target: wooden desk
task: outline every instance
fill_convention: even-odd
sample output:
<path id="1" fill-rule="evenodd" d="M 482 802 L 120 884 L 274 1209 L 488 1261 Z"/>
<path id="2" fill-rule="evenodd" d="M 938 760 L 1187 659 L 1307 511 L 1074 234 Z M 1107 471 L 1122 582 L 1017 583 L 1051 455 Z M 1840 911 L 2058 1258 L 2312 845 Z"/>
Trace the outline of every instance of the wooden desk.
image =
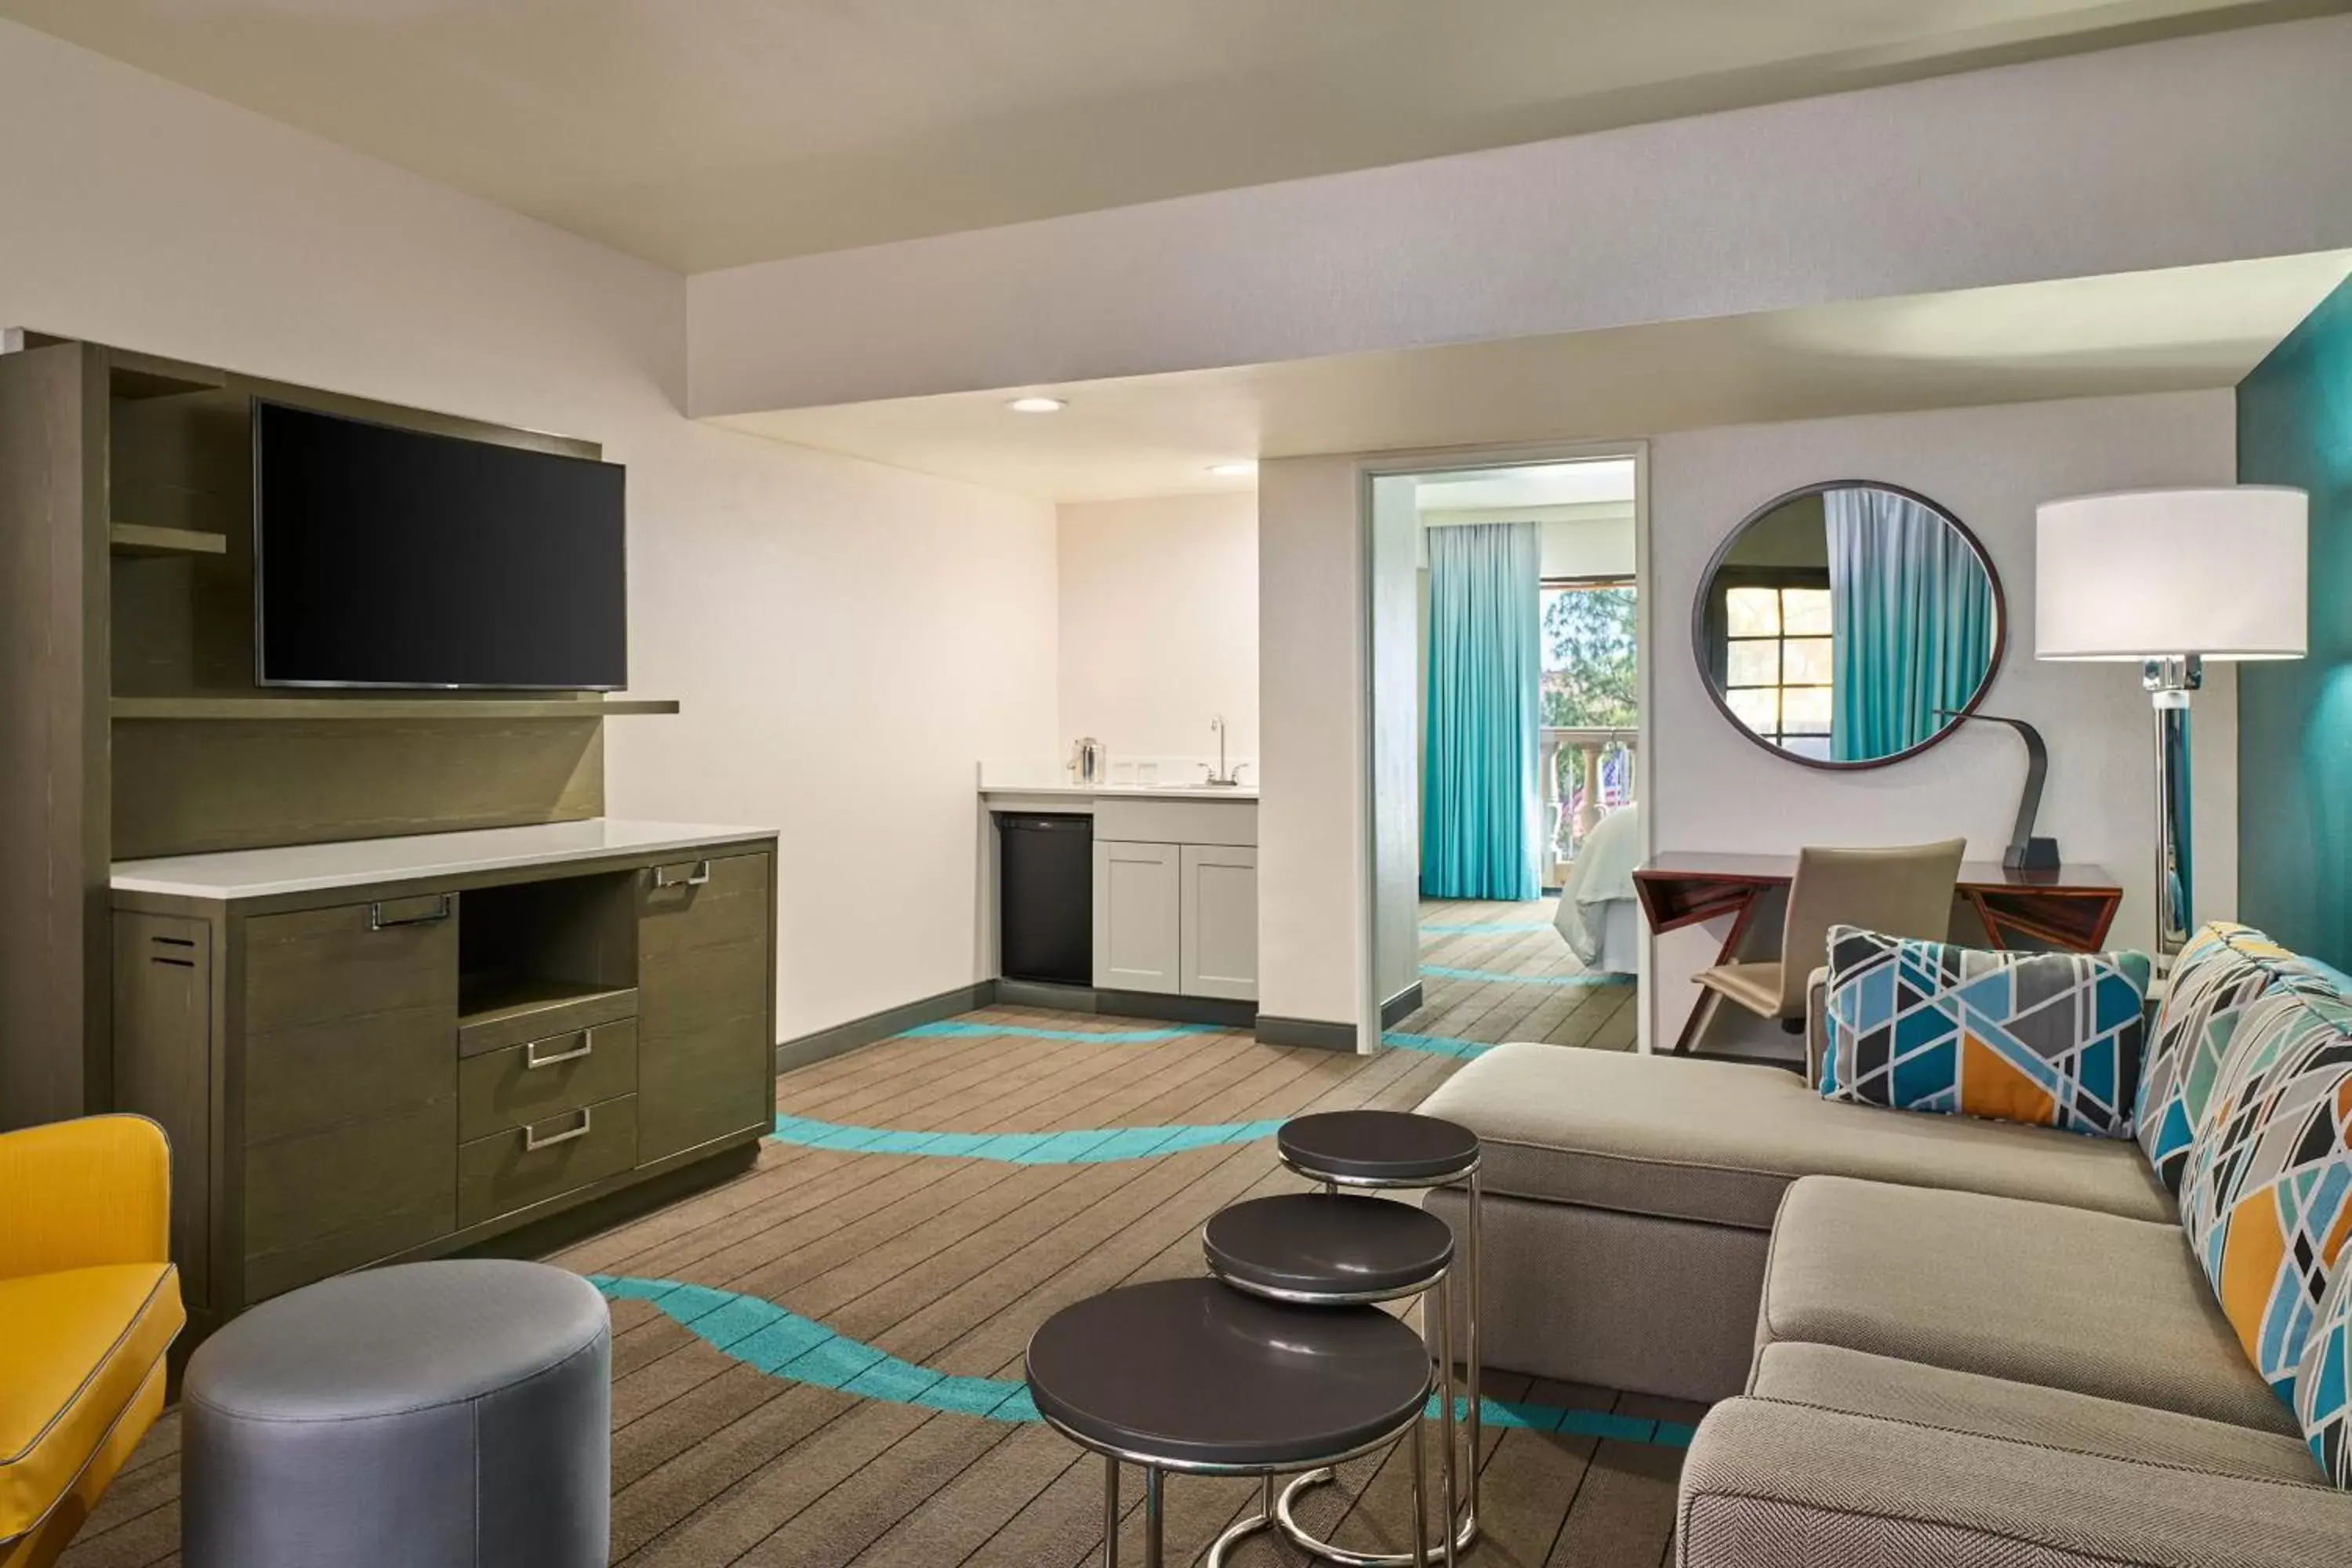
<path id="1" fill-rule="evenodd" d="M 2076 952 L 2095 952 L 2103 945 L 2123 894 L 2111 874 L 2094 865 L 2065 865 L 2050 871 L 2011 871 L 1996 862 L 1964 862 L 1958 878 L 1957 898 L 1974 910 L 1993 942 L 2007 949 L 2041 943 Z M 1789 886 L 1797 866 L 1797 857 L 1677 851 L 1660 853 L 1634 872 L 1637 891 L 1651 929 L 1660 934 L 1727 915 L 1733 921 L 1716 962 L 1735 962 L 1761 894 Z M 1694 1009 L 1675 1045 L 1677 1052 L 1687 1051 L 1706 1009 Z"/>

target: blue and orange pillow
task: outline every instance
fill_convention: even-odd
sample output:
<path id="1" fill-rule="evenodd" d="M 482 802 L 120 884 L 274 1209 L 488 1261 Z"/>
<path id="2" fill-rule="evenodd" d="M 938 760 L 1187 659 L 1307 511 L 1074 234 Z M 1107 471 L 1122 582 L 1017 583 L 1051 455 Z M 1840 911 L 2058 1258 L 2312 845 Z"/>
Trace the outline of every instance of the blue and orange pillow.
<path id="1" fill-rule="evenodd" d="M 1828 1040 L 1821 1090 L 1831 1098 L 1903 1110 L 1977 1116 L 2111 1138 L 2129 1138 L 2141 1075 L 2149 960 L 2137 952 L 2092 954 L 2000 952 L 1885 936 L 1840 925 L 1829 932 L 1830 975 L 1825 1002 Z"/>
<path id="2" fill-rule="evenodd" d="M 2343 977 L 2326 967 L 2294 954 L 2253 928 L 2231 922 L 2213 922 L 2202 928 L 2174 960 L 2167 992 L 2151 1031 L 2136 1115 L 2138 1140 L 2158 1174 L 2177 1196 L 2191 1142 L 2205 1115 L 2234 1035 L 2248 1008 L 2277 991 L 2323 997 L 2341 994 L 2347 988 Z"/>

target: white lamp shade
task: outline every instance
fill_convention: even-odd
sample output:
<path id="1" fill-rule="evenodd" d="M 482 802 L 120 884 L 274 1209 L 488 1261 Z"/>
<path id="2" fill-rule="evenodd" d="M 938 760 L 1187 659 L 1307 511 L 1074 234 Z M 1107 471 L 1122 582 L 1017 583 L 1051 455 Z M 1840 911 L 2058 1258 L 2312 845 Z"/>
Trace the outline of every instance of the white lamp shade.
<path id="1" fill-rule="evenodd" d="M 2297 489 L 2246 486 L 2117 492 L 2049 501 L 2038 508 L 2034 653 L 2039 659 L 2132 659 L 2196 654 L 2207 659 L 2293 658 L 2306 650 L 2307 586 L 2306 551 L 2308 497 Z"/>

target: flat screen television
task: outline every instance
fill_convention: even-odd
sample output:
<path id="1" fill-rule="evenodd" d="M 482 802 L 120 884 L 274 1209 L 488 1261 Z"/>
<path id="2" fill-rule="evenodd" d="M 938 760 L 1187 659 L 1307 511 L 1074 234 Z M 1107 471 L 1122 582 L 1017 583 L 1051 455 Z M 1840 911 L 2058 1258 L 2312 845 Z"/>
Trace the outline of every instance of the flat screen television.
<path id="1" fill-rule="evenodd" d="M 253 405 L 256 680 L 266 686 L 612 690 L 626 687 L 624 469 L 619 465 L 417 431 L 258 400 Z"/>

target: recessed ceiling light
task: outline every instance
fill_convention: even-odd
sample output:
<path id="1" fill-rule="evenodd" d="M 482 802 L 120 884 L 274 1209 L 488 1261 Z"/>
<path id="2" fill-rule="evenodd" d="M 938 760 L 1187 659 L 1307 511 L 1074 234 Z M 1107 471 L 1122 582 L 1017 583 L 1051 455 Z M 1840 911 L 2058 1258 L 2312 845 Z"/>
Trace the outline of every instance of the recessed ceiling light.
<path id="1" fill-rule="evenodd" d="M 1208 465 L 1207 472 L 1221 477 L 1247 477 L 1256 474 L 1258 465 L 1255 460 L 1234 460 Z"/>
<path id="2" fill-rule="evenodd" d="M 1011 411 L 1026 414 L 1047 414 L 1061 411 L 1067 405 L 1066 400 L 1049 396 L 1031 395 L 1013 399 L 1006 405 Z"/>

